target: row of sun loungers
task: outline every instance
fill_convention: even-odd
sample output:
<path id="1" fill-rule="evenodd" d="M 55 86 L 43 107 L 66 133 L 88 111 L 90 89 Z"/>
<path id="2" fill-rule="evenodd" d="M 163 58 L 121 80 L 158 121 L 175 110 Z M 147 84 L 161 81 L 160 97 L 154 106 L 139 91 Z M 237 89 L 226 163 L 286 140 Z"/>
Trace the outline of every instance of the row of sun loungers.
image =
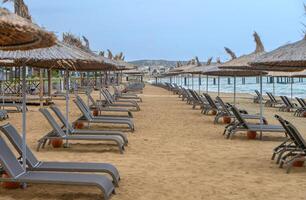
<path id="1" fill-rule="evenodd" d="M 103 194 L 105 199 L 109 199 L 112 194 L 115 194 L 115 187 L 119 186 L 120 174 L 116 167 L 108 163 L 89 163 L 67 162 L 47 162 L 39 161 L 29 147 L 26 147 L 27 160 L 25 161 L 27 165 L 26 171 L 22 166 L 22 161 L 13 152 L 14 149 L 21 157 L 23 148 L 22 143 L 22 138 L 13 125 L 8 123 L 0 127 L 0 162 L 1 166 L 10 178 L 0 178 L 0 182 L 14 182 L 22 184 L 26 183 L 66 185 L 72 185 L 93 186 L 99 188 Z M 39 110 L 48 122 L 53 130 L 38 140 L 37 152 L 52 140 L 55 139 L 60 139 L 68 141 L 82 140 L 89 141 L 102 141 L 112 143 L 116 145 L 122 154 L 128 143 L 127 135 L 121 131 L 107 130 L 75 129 L 69 121 L 67 129 L 67 120 L 61 111 L 57 106 L 53 105 L 48 108 L 40 108 Z M 105 115 L 95 116 L 92 115 L 90 107 L 88 107 L 80 96 L 76 96 L 74 101 L 81 112 L 81 116 L 77 121 L 86 121 L 87 123 L 127 125 L 130 131 L 134 131 L 134 123 L 131 116 L 127 115 L 123 117 L 114 115 L 110 116 Z M 134 105 L 138 104 L 127 98 L 126 101 Z M 103 90 L 107 95 L 111 95 L 109 91 Z M 128 113 L 132 111 L 128 109 L 123 111 Z M 52 110 L 54 115 L 51 115 L 50 110 Z M 138 96 L 133 96 L 133 99 Z M 107 106 L 102 107 L 107 109 Z M 118 110 L 123 108 L 118 107 Z M 103 113 L 106 111 L 102 109 Z M 92 101 L 96 102 L 93 98 Z M 11 143 L 10 146 L 7 142 Z M 55 117 L 59 119 L 57 121 Z"/>
<path id="2" fill-rule="evenodd" d="M 219 119 L 223 117 L 228 117 L 232 119 L 230 124 L 225 127 L 223 134 L 227 138 L 231 138 L 238 132 L 259 132 L 261 139 L 263 133 L 267 132 L 279 135 L 284 135 L 284 141 L 273 149 L 272 160 L 276 160 L 276 164 L 278 164 L 280 168 L 287 167 L 287 172 L 288 174 L 296 161 L 306 161 L 306 142 L 295 126 L 278 115 L 274 117 L 279 121 L 280 125 L 270 125 L 265 118 L 258 115 L 250 115 L 247 111 L 238 109 L 236 106 L 226 103 L 218 96 L 215 100 L 208 94 L 199 95 L 196 91 L 183 88 L 175 84 L 166 83 L 157 86 L 167 89 L 177 95 L 184 101 L 192 105 L 193 109 L 197 106 L 200 106 L 201 111 L 203 114 L 207 114 L 212 111 L 217 112 L 213 123 L 218 123 Z M 281 111 L 294 111 L 294 115 L 301 116 L 306 110 L 306 104 L 304 100 L 300 98 L 295 98 L 300 105 L 295 104 L 290 101 L 288 97 L 282 96 L 280 100 L 277 100 L 272 93 L 267 93 L 269 100 L 264 100 L 266 106 L 273 107 L 277 107 Z M 260 93 L 256 91 L 257 95 L 254 99 L 254 102 L 259 103 L 261 98 Z M 252 123 L 248 121 L 252 119 Z"/>
<path id="3" fill-rule="evenodd" d="M 288 112 L 294 112 L 294 116 L 299 116 L 299 117 L 303 116 L 306 112 L 306 103 L 304 99 L 297 97 L 295 98 L 298 104 L 294 103 L 286 96 L 282 96 L 278 97 L 281 99 L 277 99 L 271 92 L 266 92 L 268 99 L 266 99 L 262 97 L 263 101 L 267 107 L 273 107 L 278 108 L 279 111 Z M 260 95 L 261 96 L 258 90 L 255 90 L 256 96 L 255 95 L 254 99 L 260 99 Z M 259 103 L 259 101 L 254 101 L 255 103 Z"/>

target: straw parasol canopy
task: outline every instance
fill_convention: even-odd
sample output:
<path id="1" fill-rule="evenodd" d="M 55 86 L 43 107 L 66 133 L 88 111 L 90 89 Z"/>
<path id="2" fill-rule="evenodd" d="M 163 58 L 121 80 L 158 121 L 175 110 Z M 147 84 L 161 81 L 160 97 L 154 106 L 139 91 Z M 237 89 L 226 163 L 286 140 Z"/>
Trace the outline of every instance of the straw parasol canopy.
<path id="1" fill-rule="evenodd" d="M 190 60 L 186 65 L 182 65 L 179 61 L 174 69 L 169 70 L 168 74 L 169 73 L 172 74 L 176 74 L 176 75 L 180 74 L 184 74 L 189 70 L 195 67 L 197 67 L 201 66 L 201 64 L 198 58 L 199 57 L 195 57 L 195 58 Z"/>
<path id="2" fill-rule="evenodd" d="M 237 58 L 235 54 L 227 48 L 225 48 L 225 49 L 232 59 L 229 61 L 219 66 L 220 68 L 225 69 L 245 69 L 249 67 L 249 62 L 251 62 L 258 58 L 260 56 L 264 54 L 265 52 L 263 44 L 259 36 L 255 31 L 253 35 L 256 44 L 256 48 L 254 52 L 250 54 L 244 55 L 241 56 Z"/>
<path id="3" fill-rule="evenodd" d="M 268 76 L 279 77 L 306 77 L 306 70 L 302 70 L 304 71 L 292 72 L 284 72 L 276 71 L 272 71 L 268 73 Z"/>
<path id="4" fill-rule="evenodd" d="M 207 67 L 212 65 L 212 61 L 213 57 L 211 57 L 207 60 L 206 65 L 201 65 L 190 68 L 184 71 L 187 73 L 194 74 L 203 74 L 203 73 L 206 69 Z M 221 64 L 219 63 L 221 63 L 219 58 L 218 60 L 217 58 L 217 63 Z"/>
<path id="5" fill-rule="evenodd" d="M 115 67 L 113 63 L 101 60 L 89 53 L 84 51 L 83 50 L 65 43 L 63 42 L 57 41 L 56 45 L 48 48 L 43 48 L 30 50 L 20 51 L 0 51 L 0 61 L 1 65 L 6 66 L 23 66 L 25 65 L 40 68 L 60 69 L 62 70 L 64 69 L 80 71 L 95 71 L 100 68 L 102 69 L 111 68 Z"/>
<path id="6" fill-rule="evenodd" d="M 46 31 L 30 21 L 30 20 L 19 16 L 10 12 L 4 8 L 0 8 L 0 50 L 27 50 L 37 48 L 42 48 L 49 47 L 55 44 L 56 38 L 54 34 L 50 32 Z"/>
<path id="7" fill-rule="evenodd" d="M 89 41 L 85 36 L 82 37 L 85 42 L 85 45 L 83 45 L 83 43 L 81 39 L 70 33 L 63 33 L 63 42 L 80 50 L 81 50 L 89 55 L 93 58 L 97 60 L 98 60 L 99 63 L 103 63 L 106 65 L 102 66 L 101 64 L 101 69 L 96 68 L 98 66 L 92 66 L 87 67 L 89 72 L 90 71 L 94 69 L 90 69 L 95 67 L 95 71 L 110 70 L 116 70 L 123 69 L 123 65 L 109 58 L 107 58 L 101 55 L 95 54 L 92 50 L 91 52 Z"/>
<path id="8" fill-rule="evenodd" d="M 304 69 L 306 69 L 306 34 L 303 39 L 299 41 L 289 44 L 284 45 L 268 53 L 262 55 L 258 57 L 253 61 L 250 62 L 251 66 L 252 64 L 252 69 L 257 69 L 261 70 L 262 69 L 272 71 L 300 71 Z"/>

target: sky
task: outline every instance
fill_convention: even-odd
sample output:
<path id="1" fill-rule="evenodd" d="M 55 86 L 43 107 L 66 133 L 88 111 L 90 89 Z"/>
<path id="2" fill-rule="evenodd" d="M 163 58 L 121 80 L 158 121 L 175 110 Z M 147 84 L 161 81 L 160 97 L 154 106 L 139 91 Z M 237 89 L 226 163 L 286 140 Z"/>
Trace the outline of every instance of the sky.
<path id="1" fill-rule="evenodd" d="M 111 49 L 114 54 L 123 51 L 127 60 L 150 59 L 188 60 L 195 56 L 199 57 L 204 62 L 210 57 L 220 57 L 224 62 L 228 57 L 224 50 L 225 46 L 231 48 L 238 56 L 252 52 L 255 48 L 252 35 L 255 30 L 261 37 L 267 52 L 281 45 L 299 40 L 303 37 L 305 28 L 303 24 L 306 24 L 303 4 L 306 0 L 86 0 L 53 0 L 49 1 L 35 0 L 24 0 L 28 6 L 31 14 L 36 23 L 56 33 L 60 38 L 63 32 L 70 32 L 78 36 L 86 36 L 90 42 L 91 49 L 95 51 Z M 9 3 L 5 3 L 3 7 L 12 8 Z"/>

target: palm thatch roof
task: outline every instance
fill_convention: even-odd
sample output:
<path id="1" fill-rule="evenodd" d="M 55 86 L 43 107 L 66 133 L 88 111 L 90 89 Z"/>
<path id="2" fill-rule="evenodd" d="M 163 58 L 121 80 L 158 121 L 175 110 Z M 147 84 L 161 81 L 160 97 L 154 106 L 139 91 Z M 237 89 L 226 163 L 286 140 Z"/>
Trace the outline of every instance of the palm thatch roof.
<path id="1" fill-rule="evenodd" d="M 63 42 L 65 42 L 65 43 L 75 47 L 81 49 L 89 54 L 93 57 L 94 57 L 102 63 L 107 63 L 111 64 L 107 66 L 109 66 L 109 69 L 106 70 L 123 70 L 125 65 L 110 58 L 107 58 L 103 56 L 105 55 L 95 54 L 92 50 L 91 52 L 89 41 L 85 36 L 82 37 L 85 42 L 85 45 L 83 45 L 81 38 L 76 36 L 71 33 L 63 33 Z M 113 67 L 110 67 L 111 66 Z"/>
<path id="2" fill-rule="evenodd" d="M 259 36 L 255 31 L 253 35 L 256 44 L 256 48 L 254 52 L 250 54 L 244 55 L 241 56 L 237 58 L 235 54 L 227 48 L 225 48 L 225 49 L 232 59 L 229 61 L 219 66 L 220 68 L 233 69 L 244 69 L 250 66 L 249 63 L 253 61 L 265 53 L 264 47 Z"/>
<path id="3" fill-rule="evenodd" d="M 276 71 L 272 71 L 268 73 L 268 76 L 279 77 L 306 77 L 306 70 L 302 70 L 304 71 L 292 72 L 284 72 Z"/>
<path id="4" fill-rule="evenodd" d="M 212 61 L 213 57 L 211 57 L 207 60 L 206 65 L 200 65 L 194 66 L 186 70 L 185 69 L 185 73 L 196 74 L 203 74 L 203 73 L 207 67 L 212 65 Z M 220 60 L 219 59 L 219 63 L 217 62 L 219 64 L 220 64 Z"/>
<path id="5" fill-rule="evenodd" d="M 0 50 L 27 50 L 37 48 L 42 48 L 49 47 L 55 44 L 56 38 L 54 34 L 45 30 L 41 28 L 37 25 L 33 23 L 28 19 L 19 16 L 10 12 L 6 9 L 0 7 Z"/>
<path id="6" fill-rule="evenodd" d="M 43 48 L 30 50 L 20 51 L 0 51 L 0 64 L 4 66 L 23 66 L 25 65 L 33 67 L 41 68 L 60 69 L 64 69 L 80 71 L 102 71 L 107 69 L 116 67 L 116 65 L 114 66 L 113 62 L 108 62 L 104 60 L 99 59 L 91 54 L 83 50 L 65 43 L 58 41 L 56 45 L 48 48 Z"/>
<path id="7" fill-rule="evenodd" d="M 299 71 L 305 69 L 306 69 L 306 34 L 303 39 L 299 41 L 289 44 L 284 45 L 272 51 L 262 55 L 258 57 L 254 60 L 250 62 L 250 63 L 254 69 L 274 71 Z"/>
<path id="8" fill-rule="evenodd" d="M 211 76 L 231 76 L 240 77 L 257 76 L 264 75 L 268 74 L 266 72 L 258 71 L 254 71 L 242 69 L 227 69 L 221 68 L 218 66 L 209 66 L 203 71 L 202 75 L 203 74 Z"/>
<path id="9" fill-rule="evenodd" d="M 170 72 L 167 73 L 172 73 L 183 74 L 187 72 L 189 70 L 195 67 L 197 67 L 201 66 L 201 64 L 198 58 L 199 57 L 196 57 L 192 59 L 185 65 L 181 65 L 181 64 L 182 63 L 178 62 L 176 67 L 168 71 Z"/>

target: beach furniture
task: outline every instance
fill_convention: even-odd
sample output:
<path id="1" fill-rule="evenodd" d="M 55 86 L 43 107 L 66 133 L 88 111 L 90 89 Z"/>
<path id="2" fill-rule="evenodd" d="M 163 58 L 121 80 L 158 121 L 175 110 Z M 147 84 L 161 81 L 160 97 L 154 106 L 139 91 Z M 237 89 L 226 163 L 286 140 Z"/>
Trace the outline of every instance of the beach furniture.
<path id="1" fill-rule="evenodd" d="M 138 106 L 137 102 L 130 100 L 122 100 L 116 101 L 108 91 L 108 90 L 103 89 L 100 91 L 103 96 L 105 100 L 105 105 L 108 107 L 131 107 L 130 111 L 139 111 L 140 109 L 139 104 Z"/>
<path id="2" fill-rule="evenodd" d="M 215 111 L 217 113 L 220 107 L 220 105 L 216 104 L 209 94 L 203 93 L 203 94 L 206 99 L 208 103 L 209 104 L 205 104 L 202 109 L 201 113 L 206 114 L 207 114 L 212 111 Z"/>
<path id="3" fill-rule="evenodd" d="M 2 137 L 0 137 L 0 161 L 5 171 L 9 176 L 11 178 L 0 178 L 0 182 L 10 182 L 34 184 L 44 184 L 65 185 L 88 186 L 94 186 L 99 188 L 103 192 L 105 200 L 110 198 L 111 194 L 115 192 L 115 187 L 110 179 L 103 175 L 89 174 L 85 174 L 73 172 L 56 172 L 34 171 L 26 171 L 16 157 Z"/>
<path id="4" fill-rule="evenodd" d="M 285 131 L 283 127 L 279 125 L 258 124 L 249 123 L 245 120 L 236 107 L 232 105 L 230 108 L 237 121 L 236 123 L 231 125 L 232 126 L 227 127 L 225 134 L 226 134 L 227 138 L 232 138 L 233 135 L 238 132 L 242 132 L 253 131 L 262 133 L 264 132 L 268 132 L 285 133 Z"/>
<path id="5" fill-rule="evenodd" d="M 0 110 L 0 121 L 4 120 L 8 118 L 9 118 L 8 113 L 6 110 Z"/>
<path id="6" fill-rule="evenodd" d="M 108 131 L 96 130 L 92 130 L 86 129 L 88 130 L 82 129 L 75 129 L 69 122 L 68 125 L 68 129 L 70 134 L 81 135 L 113 135 L 120 136 L 124 141 L 127 146 L 128 140 L 128 139 L 125 133 L 118 131 L 112 131 L 106 130 Z M 67 129 L 66 125 L 67 121 L 66 117 L 63 114 L 57 106 L 53 105 L 49 107 L 51 108 L 51 109 L 56 115 L 62 123 L 63 125 L 63 129 Z"/>
<path id="7" fill-rule="evenodd" d="M 223 117 L 230 117 L 230 118 L 235 120 L 235 117 L 230 110 L 230 104 L 225 104 L 223 100 L 218 96 L 217 95 L 216 100 L 220 106 L 219 108 L 218 106 L 218 111 L 215 117 L 214 123 L 218 123 L 220 118 Z M 244 119 L 260 119 L 260 116 L 258 115 L 250 115 L 246 110 L 240 109 L 239 110 Z M 264 117 L 263 120 L 266 120 Z M 234 124 L 234 121 L 233 122 Z"/>
<path id="8" fill-rule="evenodd" d="M 279 111 L 282 111 L 289 112 L 293 111 L 300 108 L 297 105 L 297 104 L 291 102 L 287 96 L 280 96 L 280 97 L 284 104 L 283 106 L 279 108 Z"/>
<path id="9" fill-rule="evenodd" d="M 79 135 L 67 133 L 67 131 L 64 132 L 59 125 L 58 125 L 53 117 L 48 110 L 44 108 L 40 108 L 39 110 L 50 124 L 53 130 L 40 139 L 38 141 L 37 152 L 42 147 L 43 149 L 47 141 L 51 141 L 53 139 L 60 139 L 70 141 L 68 140 L 72 140 L 99 141 L 106 141 L 111 142 L 116 144 L 121 154 L 124 150 L 125 143 L 122 138 L 122 137 L 114 135 Z"/>
<path id="10" fill-rule="evenodd" d="M 265 106 L 272 107 L 278 107 L 283 105 L 282 101 L 281 100 L 277 100 L 274 95 L 270 92 L 266 92 L 267 96 L 268 96 L 269 100 L 266 101 Z"/>
<path id="11" fill-rule="evenodd" d="M 295 136 L 293 135 L 285 124 L 285 120 L 281 117 L 279 115 L 275 115 L 276 120 L 277 119 L 284 129 L 285 130 L 288 137 L 279 145 L 273 149 L 273 152 L 271 160 L 274 160 L 277 155 L 278 155 L 278 158 L 276 159 L 276 163 L 279 164 L 282 157 L 284 153 L 288 152 L 289 151 L 297 149 L 299 146 L 298 141 L 297 141 Z"/>
<path id="12" fill-rule="evenodd" d="M 115 185 L 117 186 L 120 179 L 119 173 L 115 166 L 111 164 L 105 163 L 91 163 L 69 162 L 45 162 L 39 161 L 29 147 L 27 145 L 26 149 L 28 170 L 31 171 L 46 171 L 69 172 L 88 172 L 99 173 L 97 172 L 109 174 L 112 178 Z M 8 123 L 0 127 L 0 129 L 8 139 L 13 146 L 20 155 L 22 154 L 22 139 L 20 135 L 17 131 L 14 126 Z"/>
<path id="13" fill-rule="evenodd" d="M 262 97 L 263 102 L 264 100 L 264 99 L 260 92 L 257 90 L 255 90 L 255 92 L 256 96 L 254 96 L 253 101 L 255 103 L 260 103 L 260 98 Z"/>
<path id="14" fill-rule="evenodd" d="M 96 100 L 95 100 L 89 92 L 86 92 L 86 95 L 89 100 L 92 103 L 89 106 L 90 109 L 93 110 L 97 109 L 99 111 L 104 113 L 111 112 L 116 112 L 127 113 L 129 117 L 133 118 L 133 114 L 132 113 L 129 109 L 125 108 L 111 107 L 109 107 L 102 103 L 102 101 Z M 106 114 L 105 116 L 110 116 Z"/>
<path id="15" fill-rule="evenodd" d="M 306 109 L 306 105 L 303 99 L 298 97 L 296 97 L 296 99 L 300 106 L 298 107 L 300 108 L 297 108 L 294 114 L 296 116 L 301 116 L 305 113 Z"/>
<path id="16" fill-rule="evenodd" d="M 5 108 L 13 108 L 17 109 L 14 111 L 21 112 L 22 112 L 22 105 L 14 102 L 12 103 L 7 103 L 3 102 L 5 103 L 0 103 L 0 108 L 4 108 L 2 109 L 5 110 L 9 111 Z"/>
<path id="17" fill-rule="evenodd" d="M 287 167 L 287 173 L 289 173 L 295 161 L 305 161 L 306 151 L 306 142 L 300 133 L 296 128 L 296 127 L 289 122 L 285 120 L 283 120 L 283 122 L 286 128 L 290 134 L 293 138 L 295 142 L 296 148 L 294 148 L 287 150 L 286 154 L 285 154 L 281 157 L 280 164 L 280 168 L 282 168 L 285 164 Z"/>
<path id="18" fill-rule="evenodd" d="M 107 119 L 122 120 L 130 121 L 128 122 L 133 122 L 131 118 L 127 116 L 111 115 L 100 115 L 96 116 L 92 116 L 96 118 Z M 76 101 L 80 102 L 85 110 L 92 115 L 91 112 L 90 108 L 88 106 L 80 96 L 76 96 Z"/>
<path id="19" fill-rule="evenodd" d="M 129 129 L 132 131 L 134 131 L 134 124 L 131 118 L 118 118 L 98 116 L 93 116 L 89 109 L 80 97 L 78 97 L 74 100 L 73 100 L 81 112 L 82 114 L 82 116 L 76 120 L 79 121 L 83 121 L 89 123 L 98 123 L 115 124 L 128 125 Z"/>
<path id="20" fill-rule="evenodd" d="M 141 102 L 142 102 L 142 98 L 140 97 L 136 94 L 123 93 L 123 92 L 119 90 L 116 86 L 112 86 L 114 90 L 114 95 L 115 99 L 119 99 L 117 100 L 122 99 L 135 100 Z"/>

